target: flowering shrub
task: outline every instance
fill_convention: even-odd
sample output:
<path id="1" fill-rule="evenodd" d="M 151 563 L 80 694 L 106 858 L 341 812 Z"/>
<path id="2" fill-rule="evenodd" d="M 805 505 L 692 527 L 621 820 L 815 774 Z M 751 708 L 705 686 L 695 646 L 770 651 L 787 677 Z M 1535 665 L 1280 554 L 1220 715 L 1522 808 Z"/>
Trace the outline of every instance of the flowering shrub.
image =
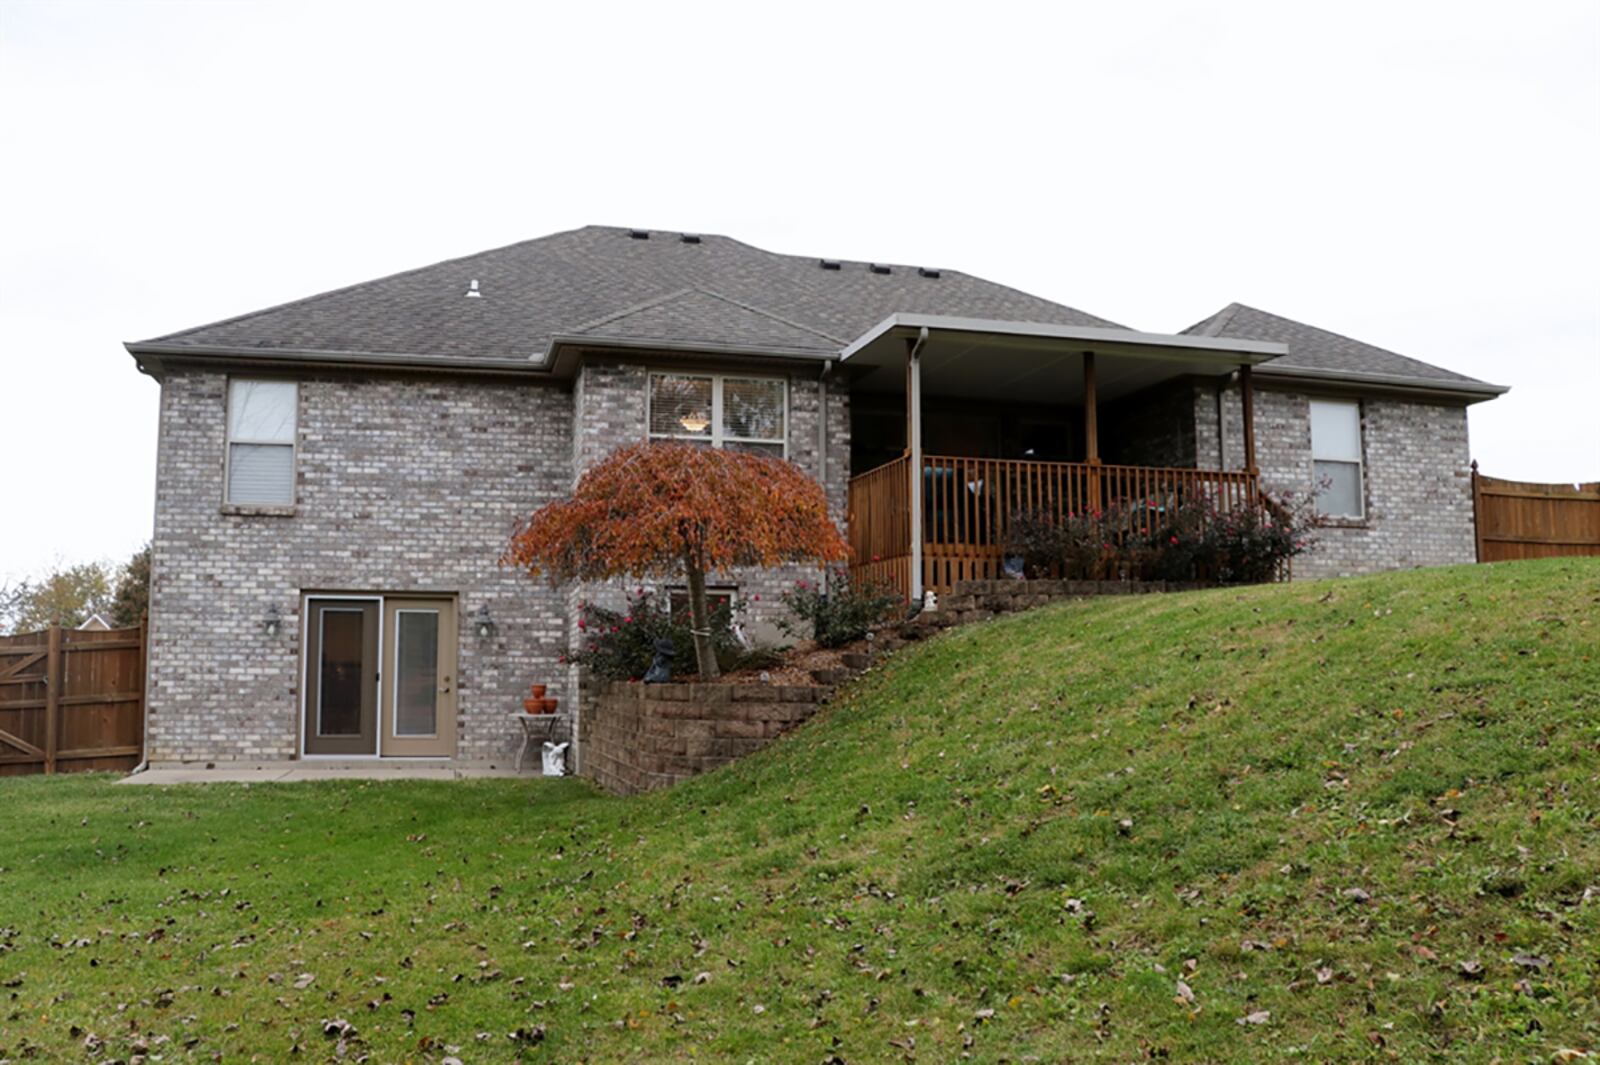
<path id="1" fill-rule="evenodd" d="M 1047 512 L 1025 512 L 1014 516 L 1006 544 L 1008 553 L 1022 557 L 1028 577 L 1086 578 L 1116 574 L 1150 580 L 1250 583 L 1274 579 L 1288 560 L 1312 547 L 1316 518 L 1310 496 L 1295 502 L 1290 494 L 1278 500 L 1264 495 L 1262 505 L 1220 510 L 1207 498 L 1180 501 L 1173 497 L 1155 497 L 1124 503 L 1106 511 L 1057 517 Z"/>
<path id="2" fill-rule="evenodd" d="M 798 637 L 810 636 L 821 647 L 829 648 L 841 646 L 862 638 L 877 625 L 886 620 L 902 601 L 900 596 L 883 588 L 853 581 L 842 567 L 831 570 L 826 586 L 803 580 L 780 597 L 794 617 L 777 619 L 776 625 L 787 634 Z"/>
<path id="3" fill-rule="evenodd" d="M 1009 526 L 1005 546 L 1007 554 L 1022 558 L 1025 574 L 1032 578 L 1049 577 L 1059 569 L 1061 577 L 1091 578 L 1097 575 L 1104 559 L 1110 554 L 1112 548 L 1108 531 L 1111 524 L 1099 510 L 1059 516 L 1045 509 L 1014 513 Z"/>
<path id="4" fill-rule="evenodd" d="M 1254 583 L 1273 580 L 1287 561 L 1309 549 L 1315 543 L 1312 533 L 1317 524 L 1313 497 L 1307 496 L 1296 502 L 1291 494 L 1278 499 L 1268 498 L 1262 507 L 1241 508 L 1216 515 L 1206 533 L 1206 550 L 1217 580 L 1224 583 Z"/>
<path id="5" fill-rule="evenodd" d="M 675 673 L 692 673 L 697 661 L 689 618 L 673 619 L 664 595 L 658 598 L 650 589 L 638 588 L 628 596 L 623 610 L 612 610 L 590 602 L 581 603 L 578 624 L 582 647 L 562 659 L 589 668 L 598 678 L 620 680 L 641 679 L 653 660 L 658 640 L 670 640 L 674 649 L 673 668 Z M 711 644 L 721 670 L 732 670 L 770 664 L 776 652 L 746 647 L 734 630 L 738 608 L 722 602 L 711 614 Z"/>

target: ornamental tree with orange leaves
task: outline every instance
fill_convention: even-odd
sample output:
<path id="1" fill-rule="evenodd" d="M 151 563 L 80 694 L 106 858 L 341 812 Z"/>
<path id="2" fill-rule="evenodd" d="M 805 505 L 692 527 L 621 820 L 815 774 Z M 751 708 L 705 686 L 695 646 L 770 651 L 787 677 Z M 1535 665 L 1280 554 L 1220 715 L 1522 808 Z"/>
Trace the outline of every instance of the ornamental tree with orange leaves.
<path id="1" fill-rule="evenodd" d="M 719 670 L 713 653 L 705 589 L 707 573 L 732 567 L 846 559 L 848 547 L 828 515 L 823 487 L 793 464 L 771 456 L 675 443 L 642 443 L 618 449 L 583 475 L 570 499 L 549 503 L 519 522 L 502 561 L 553 581 L 684 576 L 688 587 L 697 664 L 702 681 L 716 679 Z"/>

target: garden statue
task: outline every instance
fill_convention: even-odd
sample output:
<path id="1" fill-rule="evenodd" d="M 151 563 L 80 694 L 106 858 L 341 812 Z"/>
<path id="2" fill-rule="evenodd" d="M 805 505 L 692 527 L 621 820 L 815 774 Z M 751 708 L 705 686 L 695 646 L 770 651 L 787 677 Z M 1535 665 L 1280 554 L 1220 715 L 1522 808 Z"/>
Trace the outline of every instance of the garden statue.
<path id="1" fill-rule="evenodd" d="M 672 676 L 671 664 L 675 654 L 675 646 L 670 639 L 657 639 L 654 646 L 654 657 L 650 666 L 643 678 L 644 683 L 650 684 L 669 683 Z"/>

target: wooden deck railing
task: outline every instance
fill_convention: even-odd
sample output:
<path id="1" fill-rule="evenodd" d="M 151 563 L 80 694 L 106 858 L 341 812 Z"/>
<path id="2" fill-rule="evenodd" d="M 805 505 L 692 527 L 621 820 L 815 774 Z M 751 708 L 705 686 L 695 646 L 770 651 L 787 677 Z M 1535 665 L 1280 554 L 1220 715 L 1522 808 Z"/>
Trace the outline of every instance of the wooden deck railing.
<path id="1" fill-rule="evenodd" d="M 1142 504 L 1155 509 L 1204 498 L 1223 511 L 1260 502 L 1258 478 L 1249 472 L 938 456 L 925 456 L 923 475 L 923 585 L 939 591 L 961 581 L 1000 578 L 1011 516 L 1023 511 L 1044 511 L 1059 517 Z M 854 573 L 864 578 L 910 592 L 910 547 L 908 459 L 902 458 L 854 478 L 850 485 L 850 533 Z"/>
<path id="2" fill-rule="evenodd" d="M 852 573 L 857 579 L 900 590 L 904 594 L 910 594 L 910 570 L 909 457 L 905 456 L 850 479 L 848 495 L 848 523 Z"/>

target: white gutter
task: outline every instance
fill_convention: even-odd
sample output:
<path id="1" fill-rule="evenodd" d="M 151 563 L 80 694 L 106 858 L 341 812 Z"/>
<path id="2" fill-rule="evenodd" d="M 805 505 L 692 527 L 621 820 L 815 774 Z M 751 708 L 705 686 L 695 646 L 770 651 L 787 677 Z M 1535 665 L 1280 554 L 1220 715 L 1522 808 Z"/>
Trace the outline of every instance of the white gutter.
<path id="1" fill-rule="evenodd" d="M 1198 353 L 1228 354 L 1238 361 L 1258 363 L 1287 354 L 1289 349 L 1282 343 L 1262 341 L 1139 332 L 1131 330 L 913 313 L 897 313 L 886 318 L 847 346 L 839 357 L 845 361 L 895 329 L 1000 335 L 1024 338 L 1188 350 Z"/>

